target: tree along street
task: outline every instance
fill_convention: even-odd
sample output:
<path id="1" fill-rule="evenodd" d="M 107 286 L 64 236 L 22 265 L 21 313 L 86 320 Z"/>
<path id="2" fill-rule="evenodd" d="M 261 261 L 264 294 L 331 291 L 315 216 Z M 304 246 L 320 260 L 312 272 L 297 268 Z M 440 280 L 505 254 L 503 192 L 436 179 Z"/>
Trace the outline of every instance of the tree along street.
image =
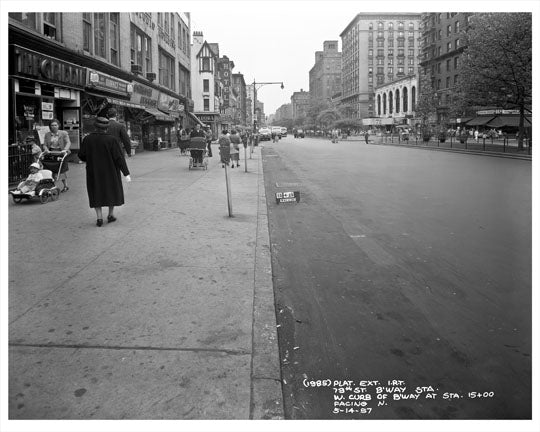
<path id="1" fill-rule="evenodd" d="M 282 372 L 286 417 L 294 419 L 512 419 L 531 418 L 531 165 L 529 161 L 405 148 L 367 145 L 358 141 L 342 141 L 333 145 L 329 140 L 284 138 L 278 144 L 266 144 L 263 153 Z M 276 203 L 275 192 L 300 191 L 300 203 Z"/>

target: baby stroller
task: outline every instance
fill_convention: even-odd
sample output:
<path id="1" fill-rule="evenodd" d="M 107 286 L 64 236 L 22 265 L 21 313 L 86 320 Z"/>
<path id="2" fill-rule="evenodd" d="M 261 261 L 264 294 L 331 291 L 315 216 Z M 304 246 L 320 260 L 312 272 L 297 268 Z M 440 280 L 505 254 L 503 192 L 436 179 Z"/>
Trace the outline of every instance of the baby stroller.
<path id="1" fill-rule="evenodd" d="M 60 189 L 56 186 L 52 171 L 45 169 L 39 171 L 43 177 L 36 186 L 34 190 L 24 193 L 17 190 L 13 190 L 9 191 L 13 199 L 14 203 L 21 203 L 23 199 L 28 200 L 38 197 L 42 205 L 50 200 L 55 201 L 59 198 Z"/>
<path id="2" fill-rule="evenodd" d="M 190 139 L 188 147 L 187 146 L 186 151 L 190 152 L 189 165 L 189 169 L 195 168 L 199 167 L 207 170 L 208 162 L 208 155 L 206 137 L 194 137 Z M 198 161 L 195 160 L 197 157 Z"/>

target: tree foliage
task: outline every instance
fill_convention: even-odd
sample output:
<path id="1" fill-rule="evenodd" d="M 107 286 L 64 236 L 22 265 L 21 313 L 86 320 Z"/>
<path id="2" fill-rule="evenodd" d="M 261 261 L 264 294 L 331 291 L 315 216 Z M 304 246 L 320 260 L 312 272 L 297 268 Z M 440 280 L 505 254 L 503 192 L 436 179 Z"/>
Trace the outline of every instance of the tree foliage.
<path id="1" fill-rule="evenodd" d="M 471 17 L 470 25 L 465 34 L 465 46 L 459 71 L 460 93 L 459 98 L 465 106 L 494 106 L 510 109 L 520 109 L 520 137 L 519 144 L 522 148 L 523 127 L 525 111 L 529 109 L 532 99 L 532 13 L 478 13 Z"/>
<path id="2" fill-rule="evenodd" d="M 424 71 L 420 71 L 419 78 L 419 95 L 415 113 L 421 120 L 421 127 L 424 133 L 431 129 L 430 123 L 433 122 L 436 115 L 437 102 L 436 93 L 435 93 L 432 85 L 430 76 Z"/>

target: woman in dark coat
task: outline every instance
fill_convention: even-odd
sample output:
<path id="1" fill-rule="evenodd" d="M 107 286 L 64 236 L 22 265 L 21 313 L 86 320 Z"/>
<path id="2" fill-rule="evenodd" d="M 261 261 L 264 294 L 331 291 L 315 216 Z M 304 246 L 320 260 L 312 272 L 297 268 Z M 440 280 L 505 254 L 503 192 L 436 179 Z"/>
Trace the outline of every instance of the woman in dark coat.
<path id="1" fill-rule="evenodd" d="M 99 116 L 95 123 L 97 131 L 86 136 L 82 141 L 78 156 L 82 161 L 86 162 L 86 181 L 90 207 L 95 209 L 97 218 L 96 226 L 100 227 L 103 223 L 102 206 L 109 207 L 109 213 L 107 219 L 109 223 L 116 221 L 113 208 L 124 204 L 124 196 L 120 171 L 126 176 L 126 181 L 131 181 L 130 173 L 124 157 L 115 137 L 107 133 L 108 119 Z"/>

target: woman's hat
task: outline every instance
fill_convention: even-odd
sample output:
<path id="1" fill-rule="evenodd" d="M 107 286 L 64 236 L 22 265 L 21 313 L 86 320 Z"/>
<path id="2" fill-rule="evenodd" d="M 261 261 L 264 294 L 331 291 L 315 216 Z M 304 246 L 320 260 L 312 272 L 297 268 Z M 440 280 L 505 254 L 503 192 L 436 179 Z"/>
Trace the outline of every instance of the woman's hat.
<path id="1" fill-rule="evenodd" d="M 109 124 L 109 120 L 107 118 L 103 117 L 97 117 L 95 121 L 95 126 L 99 128 L 105 129 L 108 128 Z"/>
<path id="2" fill-rule="evenodd" d="M 31 164 L 30 167 L 36 168 L 36 169 L 40 170 L 41 168 L 41 166 L 37 163 L 35 162 Z"/>

